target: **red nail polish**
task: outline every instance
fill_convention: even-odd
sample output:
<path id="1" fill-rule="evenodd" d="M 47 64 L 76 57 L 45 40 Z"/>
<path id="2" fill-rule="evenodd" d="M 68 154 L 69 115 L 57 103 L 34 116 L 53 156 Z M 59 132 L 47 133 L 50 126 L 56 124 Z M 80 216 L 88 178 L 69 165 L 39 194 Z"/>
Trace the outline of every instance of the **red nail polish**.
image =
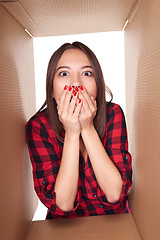
<path id="1" fill-rule="evenodd" d="M 80 84 L 80 89 L 83 90 L 83 86 L 81 85 Z"/>
<path id="2" fill-rule="evenodd" d="M 81 103 L 81 101 L 83 100 L 79 99 L 79 103 Z"/>
<path id="3" fill-rule="evenodd" d="M 71 85 L 70 87 L 69 85 L 69 91 L 73 90 L 72 89 Z"/>
<path id="4" fill-rule="evenodd" d="M 64 87 L 64 89 L 65 91 L 68 87 L 66 84 Z"/>
<path id="5" fill-rule="evenodd" d="M 79 90 L 77 86 L 74 88 L 78 93 Z"/>
<path id="6" fill-rule="evenodd" d="M 77 93 L 74 89 L 72 92 L 74 95 L 75 97 Z"/>

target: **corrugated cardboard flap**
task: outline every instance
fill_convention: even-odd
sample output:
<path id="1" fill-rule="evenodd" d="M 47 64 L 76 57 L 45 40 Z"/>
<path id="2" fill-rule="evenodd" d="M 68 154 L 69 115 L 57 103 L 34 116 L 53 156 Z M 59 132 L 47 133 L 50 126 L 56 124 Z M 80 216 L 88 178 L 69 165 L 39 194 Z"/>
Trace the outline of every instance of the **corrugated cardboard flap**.
<path id="1" fill-rule="evenodd" d="M 36 240 L 34 239 L 43 240 L 47 240 L 51 239 L 62 240 L 62 239 L 69 240 L 73 239 L 74 240 L 100 240 L 104 239 L 113 240 L 120 240 L 118 239 L 127 240 L 140 240 L 142 239 L 139 234 L 134 221 L 132 214 L 125 213 L 127 214 L 102 215 L 98 216 L 92 216 L 72 218 L 58 219 L 54 219 L 42 221 L 33 221 L 31 225 L 30 231 L 28 233 L 28 238 L 25 240 Z"/>

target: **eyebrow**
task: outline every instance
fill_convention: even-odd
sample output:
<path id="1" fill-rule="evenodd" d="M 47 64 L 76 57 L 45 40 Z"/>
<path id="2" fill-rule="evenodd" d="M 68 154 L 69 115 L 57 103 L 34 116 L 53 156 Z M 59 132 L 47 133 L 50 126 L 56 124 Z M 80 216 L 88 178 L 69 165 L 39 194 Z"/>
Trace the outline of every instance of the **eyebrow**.
<path id="1" fill-rule="evenodd" d="M 56 73 L 59 69 L 63 68 L 72 69 L 68 66 L 61 66 L 57 68 Z M 92 66 L 84 66 L 80 69 L 88 68 L 92 68 Z"/>
<path id="2" fill-rule="evenodd" d="M 92 66 L 84 66 L 80 69 L 88 68 L 92 68 Z"/>
<path id="3" fill-rule="evenodd" d="M 72 69 L 68 66 L 61 66 L 57 68 L 56 73 L 59 69 L 63 68 Z"/>

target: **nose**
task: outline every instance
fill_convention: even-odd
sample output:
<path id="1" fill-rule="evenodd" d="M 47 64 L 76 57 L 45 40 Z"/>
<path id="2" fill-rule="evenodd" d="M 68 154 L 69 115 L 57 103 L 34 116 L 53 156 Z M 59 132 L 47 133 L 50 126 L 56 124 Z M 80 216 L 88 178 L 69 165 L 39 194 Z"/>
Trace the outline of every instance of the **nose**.
<path id="1" fill-rule="evenodd" d="M 72 85 L 73 89 L 77 90 L 75 91 L 78 92 L 79 90 L 80 85 Z"/>
<path id="2" fill-rule="evenodd" d="M 81 76 L 80 78 L 79 73 L 75 72 L 74 74 L 73 72 L 73 78 L 71 83 L 69 84 L 71 84 L 73 88 L 78 87 L 79 88 L 81 84 Z"/>
<path id="3" fill-rule="evenodd" d="M 72 85 L 73 88 L 78 87 L 79 89 L 80 85 Z"/>

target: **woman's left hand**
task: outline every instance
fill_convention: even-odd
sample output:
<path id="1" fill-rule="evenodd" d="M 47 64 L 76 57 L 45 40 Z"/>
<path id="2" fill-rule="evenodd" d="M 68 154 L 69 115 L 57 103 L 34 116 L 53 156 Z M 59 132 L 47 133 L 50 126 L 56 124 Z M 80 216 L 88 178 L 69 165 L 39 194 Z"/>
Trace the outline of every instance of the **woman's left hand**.
<path id="1" fill-rule="evenodd" d="M 86 90 L 83 85 L 83 89 L 82 91 L 79 87 L 79 97 L 82 101 L 82 106 L 81 111 L 79 115 L 79 119 L 81 127 L 81 131 L 84 131 L 82 130 L 87 129 L 93 126 L 93 120 L 96 114 L 97 110 L 97 106 L 96 101 L 93 97 L 88 94 L 87 90 Z"/>

